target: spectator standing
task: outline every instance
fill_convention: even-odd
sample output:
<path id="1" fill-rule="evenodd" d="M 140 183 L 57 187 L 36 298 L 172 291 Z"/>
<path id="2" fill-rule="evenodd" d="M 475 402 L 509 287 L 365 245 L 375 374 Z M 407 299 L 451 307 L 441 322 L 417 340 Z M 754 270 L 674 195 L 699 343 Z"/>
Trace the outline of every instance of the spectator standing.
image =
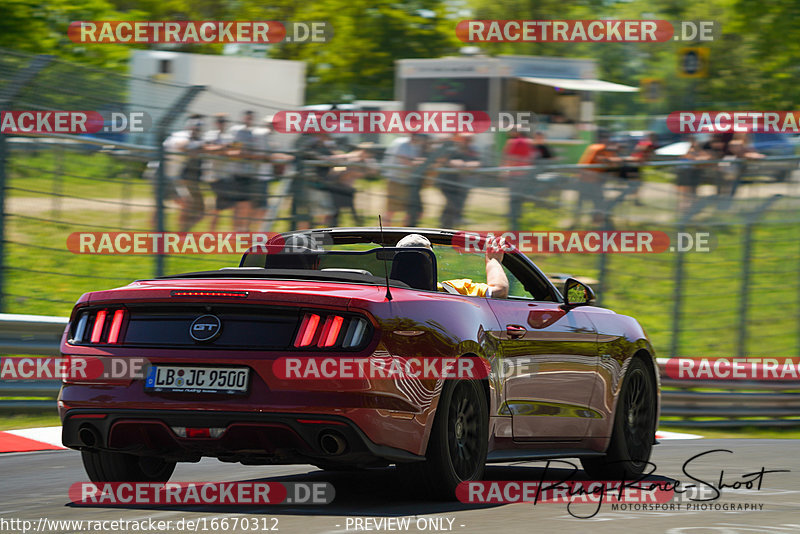
<path id="1" fill-rule="evenodd" d="M 697 165 L 682 165 L 677 168 L 677 178 L 678 208 L 681 213 L 685 212 L 688 208 L 691 202 L 692 197 L 696 195 L 697 188 L 700 182 L 704 169 Z M 695 161 L 711 160 L 711 154 L 702 148 L 701 144 L 693 136 L 689 138 L 689 148 L 687 152 L 681 159 L 688 162 Z"/>
<path id="2" fill-rule="evenodd" d="M 242 114 L 242 123 L 231 129 L 232 139 L 232 147 L 228 154 L 237 160 L 233 163 L 234 170 L 231 197 L 235 203 L 233 221 L 234 230 L 245 232 L 249 229 L 253 216 L 254 199 L 259 195 L 258 160 L 261 156 L 259 152 L 259 140 L 254 130 L 254 112 L 248 110 Z"/>
<path id="3" fill-rule="evenodd" d="M 182 210 L 182 200 L 178 194 L 178 184 L 186 159 L 183 148 L 188 141 L 190 135 L 189 126 L 193 118 L 190 118 L 186 125 L 186 129 L 172 132 L 162 143 L 164 151 L 164 180 L 161 200 L 165 203 L 169 201 L 175 201 Z M 159 203 L 159 182 L 158 175 L 160 162 L 156 160 L 148 164 L 148 168 L 145 175 L 148 179 L 152 180 L 155 202 Z M 152 227 L 158 230 L 158 209 L 157 206 L 152 215 Z"/>
<path id="4" fill-rule="evenodd" d="M 634 180 L 635 188 L 631 195 L 637 205 L 641 205 L 639 194 L 641 183 L 641 175 L 640 168 L 648 162 L 654 155 L 657 148 L 657 138 L 656 134 L 651 132 L 643 139 L 637 142 L 629 156 L 622 158 L 622 164 L 619 171 L 620 178 L 627 180 Z"/>
<path id="5" fill-rule="evenodd" d="M 250 220 L 248 222 L 248 230 L 254 223 L 258 224 L 264 218 L 269 200 L 269 187 L 274 178 L 275 170 L 271 155 L 276 151 L 272 141 L 272 115 L 266 115 L 260 127 L 254 128 L 257 144 L 258 158 L 256 178 L 250 200 L 251 204 Z"/>
<path id="6" fill-rule="evenodd" d="M 423 162 L 425 139 L 423 134 L 413 133 L 408 137 L 402 137 L 394 140 L 385 153 L 383 163 L 394 167 L 386 167 L 385 174 L 387 181 L 387 197 L 386 210 L 384 218 L 387 226 L 391 226 L 396 212 L 409 210 L 408 202 L 411 191 L 410 181 L 412 169 Z"/>
<path id="7" fill-rule="evenodd" d="M 604 168 L 582 169 L 579 173 L 579 180 L 581 184 L 577 206 L 576 221 L 583 206 L 588 200 L 593 205 L 592 220 L 594 224 L 602 224 L 605 218 L 603 213 L 604 205 L 604 194 L 603 187 L 605 180 L 604 174 L 620 166 L 622 160 L 619 156 L 614 145 L 609 142 L 608 131 L 598 131 L 596 142 L 588 146 L 579 159 L 578 164 L 596 165 L 601 164 L 609 164 Z"/>
<path id="8" fill-rule="evenodd" d="M 445 205 L 441 217 L 441 228 L 457 228 L 462 224 L 463 212 L 472 184 L 472 176 L 467 172 L 451 173 L 439 173 L 439 187 L 445 198 Z M 480 166 L 480 158 L 472 143 L 472 135 L 465 133 L 456 133 L 447 141 L 445 166 L 463 170 L 476 168 Z"/>
<path id="9" fill-rule="evenodd" d="M 264 117 L 261 127 L 254 129 L 258 141 L 259 159 L 256 188 L 252 197 L 252 206 L 251 221 L 263 225 L 269 204 L 269 185 L 284 174 L 287 166 L 295 157 L 278 151 L 278 145 L 275 141 L 273 125 L 274 116 L 270 114 Z"/>
<path id="10" fill-rule="evenodd" d="M 356 180 L 368 177 L 376 172 L 376 162 L 370 151 L 372 143 L 363 143 L 354 150 L 344 154 L 333 156 L 334 160 L 341 161 L 342 166 L 334 167 L 331 172 L 331 182 L 333 203 L 335 212 L 331 222 L 331 226 L 337 226 L 339 222 L 339 215 L 346 210 L 350 211 L 357 226 L 362 226 L 362 220 L 355 206 Z M 349 163 L 357 163 L 361 165 L 350 166 Z"/>
<path id="11" fill-rule="evenodd" d="M 543 161 L 552 160 L 556 158 L 554 151 L 548 146 L 546 138 L 543 132 L 539 131 L 534 133 L 533 140 L 533 145 L 536 150 L 536 158 Z"/>
<path id="12" fill-rule="evenodd" d="M 517 126 L 511 131 L 503 149 L 503 166 L 509 167 L 530 166 L 534 164 L 536 157 L 536 149 L 532 141 L 528 137 L 523 128 Z M 510 202 L 509 212 L 512 228 L 517 229 L 520 223 L 524 201 L 527 195 L 526 178 L 534 175 L 534 171 L 510 171 L 508 175 Z"/>
<path id="13" fill-rule="evenodd" d="M 206 132 L 204 139 L 205 143 L 204 151 L 215 158 L 207 158 L 205 164 L 205 176 L 215 197 L 215 204 L 211 214 L 210 231 L 214 233 L 217 229 L 220 213 L 234 207 L 232 168 L 231 162 L 226 159 L 232 143 L 232 136 L 228 129 L 229 120 L 226 113 L 219 113 L 214 116 L 215 128 Z"/>
<path id="14" fill-rule="evenodd" d="M 180 208 L 178 224 L 179 231 L 187 233 L 195 224 L 201 220 L 204 214 L 204 198 L 201 190 L 202 156 L 202 150 L 204 145 L 202 116 L 193 115 L 188 122 L 188 135 L 176 138 L 171 148 L 183 153 L 181 168 L 178 178 L 176 188 L 178 201 Z"/>
<path id="15" fill-rule="evenodd" d="M 339 153 L 336 142 L 324 131 L 303 136 L 298 140 L 299 170 L 304 178 L 305 192 L 310 213 L 309 218 L 315 223 L 324 226 L 329 226 L 335 213 L 330 184 L 331 166 L 323 164 L 311 164 L 310 161 L 317 161 L 326 162 L 331 160 L 333 155 Z"/>

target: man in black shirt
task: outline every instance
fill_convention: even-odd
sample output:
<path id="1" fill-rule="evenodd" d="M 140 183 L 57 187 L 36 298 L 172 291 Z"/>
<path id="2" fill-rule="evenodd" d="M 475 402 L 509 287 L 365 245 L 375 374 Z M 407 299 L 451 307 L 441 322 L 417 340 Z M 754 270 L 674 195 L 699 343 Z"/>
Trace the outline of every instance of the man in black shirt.
<path id="1" fill-rule="evenodd" d="M 446 228 L 457 228 L 462 222 L 463 212 L 471 186 L 472 176 L 465 172 L 441 172 L 438 176 L 439 187 L 446 200 L 446 204 L 441 216 L 441 227 Z M 472 145 L 472 135 L 464 133 L 457 133 L 448 141 L 443 158 L 444 166 L 460 169 L 476 168 L 480 166 L 480 157 Z"/>

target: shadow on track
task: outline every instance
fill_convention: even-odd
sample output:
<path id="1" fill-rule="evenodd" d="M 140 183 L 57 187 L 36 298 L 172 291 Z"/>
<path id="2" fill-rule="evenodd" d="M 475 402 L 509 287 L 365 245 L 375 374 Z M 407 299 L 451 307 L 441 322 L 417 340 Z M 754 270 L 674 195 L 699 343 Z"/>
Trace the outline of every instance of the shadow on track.
<path id="1" fill-rule="evenodd" d="M 432 501 L 424 498 L 422 489 L 401 478 L 393 467 L 347 471 L 323 471 L 310 467 L 307 473 L 239 480 L 238 482 L 327 482 L 333 485 L 336 494 L 332 503 L 325 505 L 278 505 L 232 506 L 196 505 L 186 506 L 127 505 L 123 506 L 66 504 L 71 507 L 203 512 L 208 513 L 237 513 L 252 514 L 326 516 L 400 516 L 438 514 L 457 511 L 487 509 L 502 506 L 506 504 L 474 504 L 455 501 Z M 545 467 L 545 462 L 522 462 L 511 465 L 497 465 L 487 466 L 484 481 L 539 481 L 546 475 L 546 481 L 571 480 L 589 480 L 581 469 Z M 644 480 L 663 484 L 673 480 L 662 476 L 650 476 Z M 557 465 L 565 465 L 561 460 Z"/>

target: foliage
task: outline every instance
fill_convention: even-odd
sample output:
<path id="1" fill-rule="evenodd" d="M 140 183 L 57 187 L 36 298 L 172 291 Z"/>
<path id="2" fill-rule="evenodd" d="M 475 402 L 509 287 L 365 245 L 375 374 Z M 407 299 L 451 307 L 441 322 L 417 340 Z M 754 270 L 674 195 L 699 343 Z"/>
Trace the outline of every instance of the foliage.
<path id="1" fill-rule="evenodd" d="M 791 109 L 799 97 L 800 27 L 795 22 L 800 14 L 800 4 L 783 0 L 709 0 L 705 3 L 688 0 L 576 0 L 570 3 L 557 0 L 413 0 L 402 3 L 386 0 L 320 0 L 302 3 L 280 0 L 266 4 L 257 0 L 218 1 L 214 0 L 67 0 L 2 0 L 3 15 L 0 19 L 0 47 L 35 53 L 47 53 L 92 65 L 125 70 L 129 44 L 83 45 L 69 42 L 66 30 L 71 20 L 247 20 L 326 21 L 334 28 L 334 36 L 329 43 L 308 44 L 280 43 L 267 48 L 269 57 L 307 61 L 307 99 L 310 103 L 393 98 L 395 61 L 404 58 L 435 57 L 456 53 L 462 44 L 454 34 L 459 19 L 620 19 L 711 20 L 721 24 L 722 34 L 713 42 L 701 44 L 710 48 L 710 72 L 708 78 L 687 79 L 676 76 L 678 50 L 687 44 L 676 41 L 661 43 L 483 43 L 478 46 L 489 54 L 521 54 L 596 58 L 601 79 L 637 86 L 643 77 L 664 79 L 666 97 L 658 103 L 645 103 L 638 95 L 606 93 L 596 95 L 600 114 L 664 113 L 679 109 Z M 169 49 L 220 54 L 223 45 L 183 45 Z M 134 45 L 160 47 L 165 45 Z"/>

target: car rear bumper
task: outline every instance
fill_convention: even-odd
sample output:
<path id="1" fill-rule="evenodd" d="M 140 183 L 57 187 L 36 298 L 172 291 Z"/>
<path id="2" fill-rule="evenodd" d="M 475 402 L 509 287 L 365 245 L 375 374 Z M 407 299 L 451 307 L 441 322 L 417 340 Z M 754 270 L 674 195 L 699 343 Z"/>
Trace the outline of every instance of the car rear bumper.
<path id="1" fill-rule="evenodd" d="M 63 416 L 62 440 L 65 446 L 73 449 L 107 450 L 140 455 L 156 456 L 175 461 L 196 461 L 205 456 L 227 461 L 249 464 L 278 464 L 311 463 L 366 465 L 382 462 L 409 462 L 425 459 L 404 450 L 374 443 L 353 421 L 345 417 L 320 414 L 187 411 L 179 410 L 136 410 L 70 409 Z M 173 427 L 196 428 L 224 428 L 222 435 L 216 438 L 185 438 L 176 434 Z"/>

